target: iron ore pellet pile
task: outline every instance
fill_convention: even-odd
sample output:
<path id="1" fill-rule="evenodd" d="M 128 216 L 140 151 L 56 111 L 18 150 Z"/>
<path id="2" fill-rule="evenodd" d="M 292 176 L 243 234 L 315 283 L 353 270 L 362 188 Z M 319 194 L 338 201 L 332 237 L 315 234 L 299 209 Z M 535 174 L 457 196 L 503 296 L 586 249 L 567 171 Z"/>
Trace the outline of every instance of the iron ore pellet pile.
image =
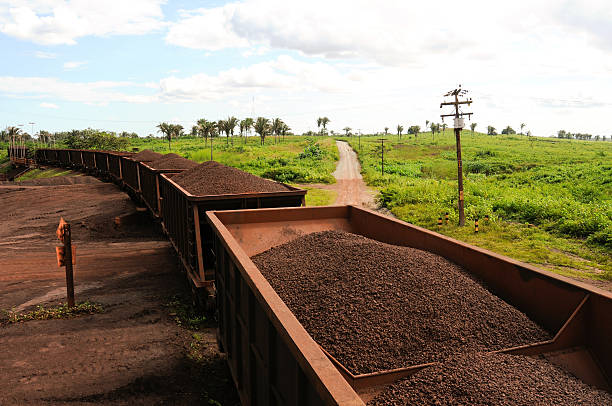
<path id="1" fill-rule="evenodd" d="M 171 179 L 191 194 L 203 196 L 208 195 L 272 192 L 288 191 L 287 187 L 279 183 L 267 180 L 235 168 L 229 167 L 214 161 L 208 161 L 172 177 Z"/>
<path id="2" fill-rule="evenodd" d="M 471 277 L 459 266 L 435 254 L 411 248 L 389 245 L 354 234 L 337 231 L 326 231 L 306 235 L 257 255 L 251 258 L 279 295 L 314 339 L 354 374 L 368 373 L 441 360 L 453 354 L 501 349 L 551 339 L 550 335 L 518 310 L 492 294 Z"/>
<path id="3" fill-rule="evenodd" d="M 371 406 L 420 405 L 449 405 L 453 404 L 474 405 L 612 405 L 612 396 L 608 393 L 590 386 L 546 360 L 527 357 L 502 354 L 466 354 L 449 359 L 444 363 L 423 370 L 410 377 L 391 385 L 367 404 Z"/>
<path id="4" fill-rule="evenodd" d="M 163 156 L 162 154 L 149 150 L 143 150 L 131 156 L 131 158 L 135 160 L 135 161 L 144 162 L 148 162 L 156 160 L 162 158 Z"/>
<path id="5" fill-rule="evenodd" d="M 198 163 L 185 158 L 173 153 L 169 153 L 162 156 L 162 157 L 147 164 L 149 166 L 156 169 L 190 169 L 198 165 Z"/>

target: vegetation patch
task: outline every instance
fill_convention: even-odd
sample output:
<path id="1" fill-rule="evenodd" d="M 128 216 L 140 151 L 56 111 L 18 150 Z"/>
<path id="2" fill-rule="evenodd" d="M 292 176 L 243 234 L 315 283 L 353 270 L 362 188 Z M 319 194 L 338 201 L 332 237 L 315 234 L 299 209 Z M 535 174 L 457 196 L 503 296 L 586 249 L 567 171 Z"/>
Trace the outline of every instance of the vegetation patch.
<path id="1" fill-rule="evenodd" d="M 190 300 L 183 295 L 175 295 L 168 299 L 165 305 L 168 310 L 169 314 L 177 324 L 190 330 L 194 330 L 196 331 L 205 326 L 207 318 L 199 312 Z"/>
<path id="2" fill-rule="evenodd" d="M 305 189 L 308 191 L 305 198 L 306 200 L 306 206 L 323 206 L 330 205 L 334 204 L 337 196 L 337 192 L 332 190 L 327 190 L 318 188 L 314 188 L 306 187 Z"/>
<path id="3" fill-rule="evenodd" d="M 73 307 L 68 307 L 68 303 L 62 303 L 58 306 L 47 307 L 39 305 L 35 310 L 25 313 L 19 313 L 11 311 L 4 311 L 1 320 L 3 324 L 9 324 L 36 320 L 64 319 L 77 317 L 83 315 L 87 315 L 104 312 L 104 310 L 101 304 L 86 301 L 78 303 Z"/>

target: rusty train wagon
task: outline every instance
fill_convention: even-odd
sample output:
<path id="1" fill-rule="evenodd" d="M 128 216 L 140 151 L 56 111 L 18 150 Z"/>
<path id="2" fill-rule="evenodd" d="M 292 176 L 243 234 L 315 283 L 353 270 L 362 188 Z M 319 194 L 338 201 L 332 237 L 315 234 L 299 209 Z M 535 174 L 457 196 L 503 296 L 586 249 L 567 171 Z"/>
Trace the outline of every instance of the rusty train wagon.
<path id="1" fill-rule="evenodd" d="M 500 350 L 504 353 L 543 357 L 554 364 L 562 365 L 585 383 L 610 391 L 612 371 L 612 294 L 494 253 L 371 211 L 351 206 L 223 211 L 209 211 L 206 217 L 214 233 L 215 271 L 220 343 L 227 353 L 228 362 L 243 404 L 364 404 L 381 388 L 428 366 L 422 365 L 359 375 L 354 375 L 316 343 L 274 290 L 249 257 L 308 233 L 329 230 L 344 230 L 385 243 L 416 248 L 439 255 L 459 265 L 486 284 L 490 291 L 554 334 L 551 340 Z"/>
<path id="2" fill-rule="evenodd" d="M 160 175 L 165 174 L 170 175 L 180 173 L 187 169 L 159 169 L 153 168 L 144 162 L 140 163 L 139 173 L 140 187 L 143 201 L 156 219 L 161 217 L 160 203 L 161 199 L 159 183 L 160 185 Z"/>
<path id="3" fill-rule="evenodd" d="M 191 194 L 172 181 L 172 174 L 159 174 L 159 188 L 162 224 L 184 265 L 192 281 L 197 288 L 206 288 L 211 286 L 214 275 L 214 253 L 212 243 L 212 231 L 205 218 L 205 213 L 210 210 L 232 210 L 250 208 L 273 207 L 292 207 L 304 205 L 306 191 L 287 185 L 283 185 L 289 190 L 280 192 L 266 193 L 252 193 L 217 195 L 197 196 Z"/>

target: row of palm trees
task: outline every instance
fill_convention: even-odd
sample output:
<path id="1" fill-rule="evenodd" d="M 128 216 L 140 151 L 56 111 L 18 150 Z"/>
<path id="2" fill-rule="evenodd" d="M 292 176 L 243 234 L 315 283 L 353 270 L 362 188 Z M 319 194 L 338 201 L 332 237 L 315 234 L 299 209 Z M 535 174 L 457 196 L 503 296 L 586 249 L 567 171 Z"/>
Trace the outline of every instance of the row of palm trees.
<path id="1" fill-rule="evenodd" d="M 233 116 L 231 116 L 224 120 L 212 121 L 203 118 L 198 120 L 196 125 L 192 126 L 191 134 L 195 136 L 203 137 L 206 145 L 210 136 L 212 143 L 212 138 L 220 135 L 225 134 L 227 145 L 233 141 L 234 134 L 236 127 L 239 127 L 239 133 L 246 144 L 246 133 L 250 134 L 252 128 L 260 136 L 261 144 L 265 144 L 265 138 L 269 135 L 276 136 L 275 142 L 278 142 L 279 137 L 287 135 L 291 128 L 279 118 L 271 119 L 259 117 L 255 120 L 248 118 L 241 120 Z M 171 139 L 183 135 L 183 125 L 164 123 L 157 124 L 158 132 L 162 133 L 169 142 L 169 146 L 171 149 Z"/>

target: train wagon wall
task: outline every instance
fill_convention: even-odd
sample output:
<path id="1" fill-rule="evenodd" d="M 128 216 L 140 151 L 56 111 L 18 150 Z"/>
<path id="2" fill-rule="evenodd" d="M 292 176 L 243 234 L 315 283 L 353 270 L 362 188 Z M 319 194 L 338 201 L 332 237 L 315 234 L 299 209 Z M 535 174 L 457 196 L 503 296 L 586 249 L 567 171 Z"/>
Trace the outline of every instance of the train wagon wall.
<path id="1" fill-rule="evenodd" d="M 121 155 L 114 153 L 109 153 L 108 156 L 109 167 L 108 169 L 109 173 L 113 179 L 117 182 L 121 182 L 122 178 L 121 161 Z"/>
<path id="2" fill-rule="evenodd" d="M 70 156 L 70 162 L 72 166 L 73 167 L 79 169 L 83 167 L 83 159 L 82 152 L 79 150 L 69 150 Z"/>
<path id="3" fill-rule="evenodd" d="M 82 150 L 81 153 L 82 153 L 83 161 L 83 167 L 89 172 L 95 171 L 96 167 L 95 156 L 95 151 L 91 150 Z"/>
<path id="4" fill-rule="evenodd" d="M 186 169 L 156 169 L 152 168 L 145 163 L 141 162 L 139 167 L 140 187 L 143 201 L 148 207 L 152 214 L 156 217 L 161 217 L 161 213 L 159 207 L 159 199 L 161 195 L 159 191 L 159 178 L 160 174 L 168 174 L 166 175 L 181 173 Z"/>
<path id="5" fill-rule="evenodd" d="M 104 177 L 108 176 L 109 169 L 108 168 L 108 157 L 109 153 L 106 151 L 96 151 L 95 154 L 95 165 L 99 175 Z"/>
<path id="6" fill-rule="evenodd" d="M 483 281 L 495 294 L 556 334 L 552 340 L 503 350 L 509 354 L 540 356 L 562 365 L 585 382 L 609 391 L 612 370 L 612 294 L 505 257 L 371 211 L 351 206 L 338 206 L 208 212 L 207 219 L 213 228 L 217 261 L 215 269 L 220 340 L 228 355 L 228 360 L 237 387 L 243 399 L 255 399 L 261 386 L 266 393 L 275 393 L 278 389 L 270 384 L 277 378 L 268 376 L 274 371 L 276 358 L 268 355 L 287 330 L 295 332 L 287 344 L 296 365 L 303 362 L 307 353 L 312 355 L 312 337 L 302 328 L 295 328 L 296 319 L 249 258 L 254 255 L 308 233 L 327 230 L 345 230 L 386 243 L 423 249 L 442 256 L 460 265 Z M 320 387 L 318 365 L 327 365 L 316 358 L 308 367 L 315 373 L 308 376 L 308 383 L 318 388 L 318 394 L 329 395 L 340 383 L 349 383 L 355 393 L 366 393 L 383 383 L 387 384 L 415 372 L 409 368 L 359 376 L 347 374 L 333 376 Z M 263 334 L 258 326 L 262 324 L 270 329 Z M 333 402 L 342 404 L 341 398 L 334 398 Z M 267 318 L 262 321 L 259 308 Z"/>
<path id="7" fill-rule="evenodd" d="M 205 213 L 210 210 L 230 210 L 272 207 L 294 207 L 303 205 L 306 191 L 286 185 L 288 192 L 240 194 L 230 195 L 193 196 L 171 180 L 171 174 L 160 174 L 159 179 L 159 186 L 161 201 L 161 214 L 163 224 L 185 265 L 197 285 L 206 285 L 214 279 L 214 270 L 215 254 L 213 248 L 213 232 L 206 220 Z"/>
<path id="8" fill-rule="evenodd" d="M 139 162 L 134 160 L 130 157 L 120 156 L 122 180 L 134 193 L 138 193 L 140 191 L 139 176 Z"/>
<path id="9" fill-rule="evenodd" d="M 42 164 L 48 163 L 48 160 L 46 156 L 47 152 L 47 149 L 37 149 L 35 153 L 35 159 L 37 163 Z"/>
<path id="10" fill-rule="evenodd" d="M 63 149 L 57 149 L 58 159 L 61 166 L 68 167 L 71 165 L 70 155 L 70 151 L 68 150 Z"/>

